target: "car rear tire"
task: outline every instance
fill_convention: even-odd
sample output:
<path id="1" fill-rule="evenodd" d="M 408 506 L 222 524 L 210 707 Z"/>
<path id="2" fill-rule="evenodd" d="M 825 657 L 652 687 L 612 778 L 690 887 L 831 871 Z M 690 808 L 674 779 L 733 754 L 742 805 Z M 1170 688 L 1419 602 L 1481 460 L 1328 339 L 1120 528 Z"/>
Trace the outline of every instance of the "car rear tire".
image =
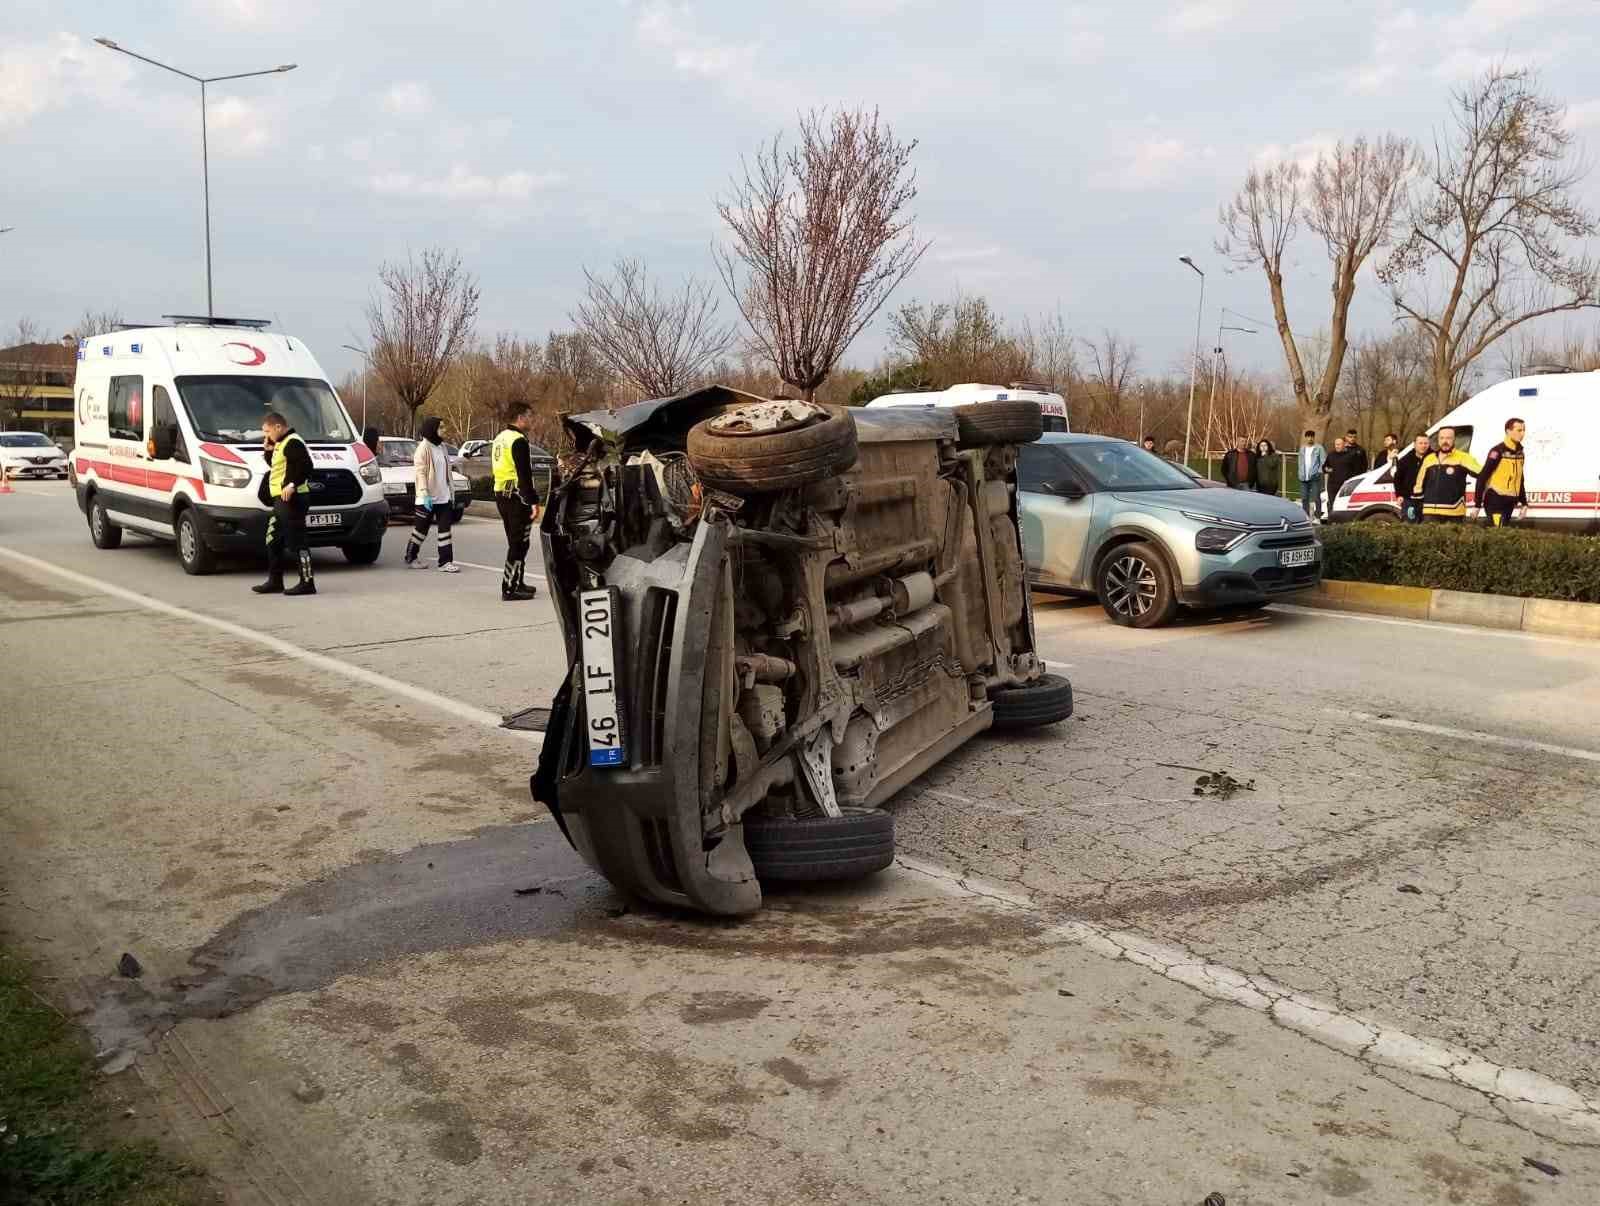
<path id="1" fill-rule="evenodd" d="M 375 542 L 359 544 L 349 544 L 341 546 L 341 551 L 349 563 L 362 566 L 370 565 L 376 562 L 381 552 L 382 542 Z"/>
<path id="2" fill-rule="evenodd" d="M 740 495 L 768 493 L 802 486 L 827 479 L 852 468 L 858 457 L 858 443 L 854 420 L 843 407 L 820 407 L 826 413 L 817 421 L 771 433 L 731 433 L 714 430 L 715 418 L 694 425 L 687 438 L 687 453 L 692 468 L 703 485 Z"/>
<path id="3" fill-rule="evenodd" d="M 994 715 L 994 728 L 1001 730 L 1022 730 L 1046 726 L 1069 718 L 1073 712 L 1073 694 L 1070 681 L 1061 675 L 1045 674 L 1027 686 L 999 688 L 991 697 Z"/>
<path id="4" fill-rule="evenodd" d="M 1042 411 L 1037 403 L 1025 401 L 999 401 L 958 406 L 953 408 L 957 423 L 959 444 L 963 447 L 978 447 L 1014 443 L 1029 443 L 1037 441 L 1043 433 Z"/>
<path id="5" fill-rule="evenodd" d="M 1169 623 L 1176 613 L 1178 605 L 1174 581 L 1163 556 L 1154 546 L 1143 542 L 1133 542 L 1116 546 L 1100 560 L 1095 577 L 1097 597 L 1110 619 L 1120 625 L 1141 628 L 1155 628 Z"/>
<path id="6" fill-rule="evenodd" d="M 203 538 L 193 511 L 186 508 L 179 513 L 175 526 L 177 546 L 181 564 L 186 573 L 197 576 L 213 573 L 216 563 L 215 555 Z"/>
<path id="7" fill-rule="evenodd" d="M 1391 510 L 1383 509 L 1366 513 L 1358 518 L 1364 522 L 1385 525 L 1399 524 L 1401 518 Z"/>
<path id="8" fill-rule="evenodd" d="M 467 508 L 464 506 L 459 506 L 452 509 L 452 525 L 460 524 L 465 516 Z"/>
<path id="9" fill-rule="evenodd" d="M 88 522 L 92 540 L 95 546 L 100 549 L 110 550 L 118 548 L 122 541 L 123 529 L 111 522 L 103 504 L 97 496 L 91 501 Z"/>
<path id="10" fill-rule="evenodd" d="M 758 878 L 763 881 L 808 882 L 859 878 L 887 868 L 894 859 L 894 824 L 892 815 L 882 810 L 842 807 L 840 817 L 775 818 L 746 815 L 743 825 L 744 842 Z"/>

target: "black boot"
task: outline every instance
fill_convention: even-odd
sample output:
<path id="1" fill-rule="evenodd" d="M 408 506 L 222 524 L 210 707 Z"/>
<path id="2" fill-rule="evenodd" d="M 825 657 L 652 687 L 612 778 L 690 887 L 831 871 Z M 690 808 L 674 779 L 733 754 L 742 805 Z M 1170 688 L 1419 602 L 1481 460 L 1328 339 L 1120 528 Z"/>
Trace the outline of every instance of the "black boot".
<path id="1" fill-rule="evenodd" d="M 251 587 L 253 593 L 264 595 L 285 592 L 281 574 L 271 573 L 263 583 Z"/>
<path id="2" fill-rule="evenodd" d="M 296 586 L 289 588 L 283 592 L 286 596 L 302 596 L 317 594 L 314 582 L 309 553 L 302 549 L 300 553 L 300 562 L 299 566 L 300 580 Z"/>
<path id="3" fill-rule="evenodd" d="M 502 586 L 502 601 L 525 601 L 533 599 L 536 593 L 534 589 L 525 585 L 523 581 L 525 562 L 519 560 L 508 564 Z"/>

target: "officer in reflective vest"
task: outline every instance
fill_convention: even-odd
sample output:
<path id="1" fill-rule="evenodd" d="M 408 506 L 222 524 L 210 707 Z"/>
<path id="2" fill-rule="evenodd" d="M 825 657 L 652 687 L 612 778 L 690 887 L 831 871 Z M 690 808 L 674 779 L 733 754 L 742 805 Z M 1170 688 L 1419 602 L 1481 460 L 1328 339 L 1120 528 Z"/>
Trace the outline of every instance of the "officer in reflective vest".
<path id="1" fill-rule="evenodd" d="M 312 461 L 307 445 L 278 412 L 269 412 L 262 421 L 264 436 L 263 453 L 270 467 L 267 483 L 272 511 L 267 530 L 268 577 L 265 582 L 251 588 L 257 594 L 281 593 L 290 596 L 316 594 L 309 553 L 305 541 L 305 517 L 309 502 Z M 286 590 L 283 584 L 285 559 L 296 559 L 300 578 L 297 585 Z"/>
<path id="2" fill-rule="evenodd" d="M 507 428 L 496 436 L 491 449 L 491 463 L 497 508 L 502 519 L 508 546 L 501 587 L 501 601 L 522 601 L 534 598 L 537 590 L 524 582 L 526 558 L 530 547 L 531 524 L 537 518 L 540 501 L 532 483 L 530 447 L 526 434 L 532 419 L 531 407 L 518 404 L 507 413 Z"/>

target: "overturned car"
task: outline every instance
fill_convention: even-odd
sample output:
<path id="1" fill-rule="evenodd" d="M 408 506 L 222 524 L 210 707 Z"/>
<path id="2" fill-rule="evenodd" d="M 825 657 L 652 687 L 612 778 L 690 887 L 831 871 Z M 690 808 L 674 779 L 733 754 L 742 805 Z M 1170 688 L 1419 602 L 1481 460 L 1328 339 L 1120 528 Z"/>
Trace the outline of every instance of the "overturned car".
<path id="1" fill-rule="evenodd" d="M 554 701 L 532 789 L 585 860 L 627 895 L 719 914 L 748 914 L 762 904 L 761 882 L 850 878 L 883 869 L 894 859 L 893 819 L 878 806 L 970 738 L 991 726 L 1021 728 L 1051 724 L 1072 714 L 1071 684 L 1045 670 L 1037 656 L 1016 516 L 1016 446 L 1041 434 L 1040 410 L 1030 402 L 919 410 L 847 410 L 712 388 L 567 420 L 580 461 L 550 499 L 541 524 L 545 565 L 568 653 L 569 672 Z"/>

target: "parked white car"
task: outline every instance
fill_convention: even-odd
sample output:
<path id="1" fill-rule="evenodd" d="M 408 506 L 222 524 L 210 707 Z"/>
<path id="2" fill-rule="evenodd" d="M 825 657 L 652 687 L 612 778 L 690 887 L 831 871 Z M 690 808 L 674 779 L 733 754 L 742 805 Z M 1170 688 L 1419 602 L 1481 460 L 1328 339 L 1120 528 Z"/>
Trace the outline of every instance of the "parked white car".
<path id="1" fill-rule="evenodd" d="M 68 455 L 47 437 L 37 432 L 0 432 L 0 461 L 11 478 L 35 477 L 64 479 L 68 477 Z"/>
<path id="2" fill-rule="evenodd" d="M 391 519 L 410 519 L 415 509 L 415 476 L 414 459 L 418 441 L 405 437 L 380 437 L 377 457 L 385 497 L 389 505 Z M 471 486 L 468 478 L 452 468 L 451 477 L 455 503 L 452 522 L 460 522 L 471 501 Z"/>

